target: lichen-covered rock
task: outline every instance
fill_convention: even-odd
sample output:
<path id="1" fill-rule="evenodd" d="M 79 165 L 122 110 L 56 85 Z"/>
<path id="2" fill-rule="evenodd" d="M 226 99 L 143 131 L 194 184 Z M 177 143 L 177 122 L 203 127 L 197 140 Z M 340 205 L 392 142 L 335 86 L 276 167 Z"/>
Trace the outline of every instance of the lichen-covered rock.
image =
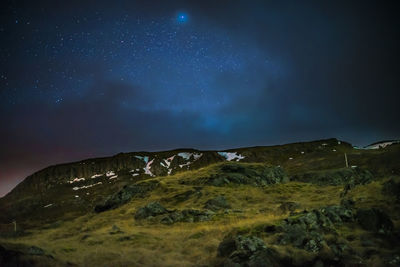
<path id="1" fill-rule="evenodd" d="M 375 208 L 370 208 L 372 209 L 360 209 L 358 210 L 356 215 L 358 223 L 362 226 L 365 230 L 379 233 L 386 234 L 390 233 L 393 229 L 394 225 L 389 216 L 384 212 L 380 210 Z"/>
<path id="2" fill-rule="evenodd" d="M 264 186 L 272 184 L 283 183 L 288 182 L 289 179 L 283 168 L 274 166 L 255 165 L 250 167 L 241 165 L 237 163 L 225 163 L 220 165 L 217 173 L 214 173 L 207 176 L 198 178 L 192 183 L 197 184 L 205 184 L 215 186 L 224 186 L 232 184 L 240 184 L 258 186 Z M 182 183 L 186 183 L 184 180 Z"/>
<path id="3" fill-rule="evenodd" d="M 164 224 L 172 224 L 178 222 L 197 222 L 208 221 L 212 219 L 214 215 L 214 212 L 210 211 L 205 211 L 190 209 L 184 209 L 186 210 L 178 211 L 174 211 L 167 214 L 160 219 L 160 222 Z"/>
<path id="4" fill-rule="evenodd" d="M 311 172 L 299 175 L 295 175 L 292 179 L 298 181 L 312 183 L 319 185 L 346 185 L 350 189 L 356 185 L 370 183 L 373 179 L 373 175 L 367 170 L 361 169 L 363 168 L 348 168 L 319 171 Z"/>
<path id="5" fill-rule="evenodd" d="M 146 181 L 137 183 L 133 185 L 125 186 L 119 191 L 115 194 L 108 197 L 103 203 L 96 205 L 94 211 L 97 212 L 101 212 L 116 208 L 128 202 L 133 198 L 138 197 L 146 197 L 147 193 L 155 189 L 159 185 L 159 181 L 153 180 L 151 181 Z"/>
<path id="6" fill-rule="evenodd" d="M 222 209 L 227 209 L 231 208 L 230 204 L 229 204 L 224 196 L 218 196 L 214 198 L 209 200 L 206 202 L 204 207 L 207 209 L 209 209 L 215 211 Z"/>
<path id="7" fill-rule="evenodd" d="M 220 244 L 218 248 L 218 256 L 226 258 L 224 262 L 223 261 L 223 266 L 255 266 L 253 267 L 260 266 L 280 266 L 279 262 L 274 254 L 273 250 L 268 249 L 264 241 L 257 237 L 253 236 L 246 236 L 239 235 L 235 236 L 229 236 L 225 238 Z"/>
<path id="8" fill-rule="evenodd" d="M 305 211 L 299 214 L 296 214 L 285 219 L 280 226 L 283 233 L 280 237 L 279 242 L 281 244 L 291 244 L 296 247 L 313 252 L 318 252 L 322 247 L 325 242 L 323 237 L 324 232 L 334 232 L 334 225 L 346 222 L 353 221 L 354 217 L 352 209 L 344 206 L 329 206 L 311 211 Z"/>
<path id="9" fill-rule="evenodd" d="M 150 217 L 154 217 L 160 215 L 170 212 L 159 203 L 157 202 L 152 202 L 150 203 L 144 207 L 139 208 L 134 216 L 136 220 L 145 219 Z"/>

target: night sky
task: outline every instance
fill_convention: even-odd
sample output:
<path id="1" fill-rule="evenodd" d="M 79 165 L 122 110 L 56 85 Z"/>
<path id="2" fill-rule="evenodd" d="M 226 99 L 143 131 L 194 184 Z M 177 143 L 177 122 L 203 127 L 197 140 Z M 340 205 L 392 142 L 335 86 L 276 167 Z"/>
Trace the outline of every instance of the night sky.
<path id="1" fill-rule="evenodd" d="M 0 197 L 29 174 L 52 164 L 139 150 L 154 151 L 185 147 L 201 149 L 221 149 L 245 146 L 268 145 L 334 137 L 362 146 L 383 139 L 398 139 L 400 135 L 400 95 L 399 91 L 400 71 L 400 10 L 394 1 L 206 1 L 1 1 L 0 11 Z"/>

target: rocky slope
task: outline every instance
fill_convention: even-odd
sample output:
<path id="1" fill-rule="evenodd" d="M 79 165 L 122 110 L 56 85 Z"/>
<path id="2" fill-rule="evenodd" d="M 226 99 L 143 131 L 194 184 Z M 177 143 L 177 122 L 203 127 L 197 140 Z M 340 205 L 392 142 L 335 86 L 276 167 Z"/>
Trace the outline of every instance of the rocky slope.
<path id="1" fill-rule="evenodd" d="M 139 152 L 119 154 L 113 157 L 92 159 L 49 167 L 28 177 L 0 201 L 0 267 L 28 264 L 42 266 L 92 266 L 100 264 L 110 266 L 336 266 L 387 266 L 400 264 L 400 235 L 399 231 L 400 213 L 400 144 L 395 144 L 379 149 L 358 149 L 345 142 L 334 139 L 267 147 L 242 148 L 223 151 L 201 151 L 186 149 L 161 152 Z M 17 231 L 6 225 L 16 219 Z M 350 167 L 345 166 L 345 153 Z"/>

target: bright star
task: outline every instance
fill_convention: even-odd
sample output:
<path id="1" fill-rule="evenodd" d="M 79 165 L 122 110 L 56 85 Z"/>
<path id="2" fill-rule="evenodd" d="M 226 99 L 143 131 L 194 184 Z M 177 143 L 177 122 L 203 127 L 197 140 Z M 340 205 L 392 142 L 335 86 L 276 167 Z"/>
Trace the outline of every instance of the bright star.
<path id="1" fill-rule="evenodd" d="M 187 22 L 188 18 L 187 14 L 183 13 L 179 13 L 177 17 L 178 22 L 183 23 Z"/>

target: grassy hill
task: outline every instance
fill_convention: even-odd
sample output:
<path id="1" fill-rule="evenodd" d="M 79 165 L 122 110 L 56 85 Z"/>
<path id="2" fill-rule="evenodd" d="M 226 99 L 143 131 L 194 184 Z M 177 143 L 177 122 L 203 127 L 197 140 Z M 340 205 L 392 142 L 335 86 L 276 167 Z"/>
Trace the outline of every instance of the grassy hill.
<path id="1" fill-rule="evenodd" d="M 354 149 L 350 144 L 333 139 L 268 147 L 243 148 L 223 151 L 242 156 L 229 161 L 225 154 L 214 151 L 181 150 L 150 153 L 145 152 L 122 154 L 106 159 L 92 159 L 81 162 L 52 167 L 33 175 L 0 201 L 1 221 L 6 230 L 0 231 L 0 266 L 13 266 L 17 263 L 23 266 L 305 266 L 399 266 L 400 262 L 400 143 L 377 150 Z M 138 155 L 150 157 L 146 162 L 127 160 Z M 152 169 L 157 175 L 146 174 L 146 166 L 154 158 Z M 4 226 L 17 219 L 17 232 Z M 105 173 L 112 170 L 115 175 L 89 178 L 98 173 Z M 164 159 L 175 156 L 167 168 L 163 168 Z M 76 167 L 93 162 L 91 169 Z M 179 158 L 178 153 L 194 153 L 186 160 L 186 154 Z M 345 166 L 344 153 L 346 153 L 350 167 Z M 69 183 L 74 177 L 87 179 Z M 132 170 L 140 169 L 139 175 L 132 175 Z M 194 155 L 202 153 L 197 159 Z M 87 185 L 103 182 L 94 186 Z"/>

